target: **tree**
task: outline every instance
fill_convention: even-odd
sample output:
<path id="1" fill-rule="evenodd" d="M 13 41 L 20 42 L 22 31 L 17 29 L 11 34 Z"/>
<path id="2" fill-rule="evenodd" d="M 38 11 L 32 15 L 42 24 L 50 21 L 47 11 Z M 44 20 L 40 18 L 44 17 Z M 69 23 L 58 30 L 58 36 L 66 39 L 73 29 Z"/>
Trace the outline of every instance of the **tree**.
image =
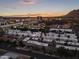
<path id="1" fill-rule="evenodd" d="M 29 58 L 32 59 L 36 59 L 38 58 L 32 57 Z"/>
<path id="2" fill-rule="evenodd" d="M 63 57 L 67 56 L 65 57 L 69 56 L 69 54 L 67 50 L 68 49 L 66 49 L 63 47 L 59 47 L 57 50 L 57 54 L 60 56 L 65 56 Z"/>
<path id="3" fill-rule="evenodd" d="M 45 54 L 46 52 L 46 50 L 44 46 L 42 46 L 42 49 Z"/>
<path id="4" fill-rule="evenodd" d="M 66 40 L 64 44 L 64 45 L 68 45 L 68 40 Z"/>
<path id="5" fill-rule="evenodd" d="M 49 43 L 49 46 L 55 48 L 56 46 L 56 41 L 54 40 L 53 39 L 51 43 Z"/>
<path id="6" fill-rule="evenodd" d="M 5 33 L 5 32 L 1 27 L 0 29 L 0 36 L 4 35 Z"/>
<path id="7" fill-rule="evenodd" d="M 22 41 L 19 41 L 19 46 L 23 47 L 24 46 L 25 46 Z"/>

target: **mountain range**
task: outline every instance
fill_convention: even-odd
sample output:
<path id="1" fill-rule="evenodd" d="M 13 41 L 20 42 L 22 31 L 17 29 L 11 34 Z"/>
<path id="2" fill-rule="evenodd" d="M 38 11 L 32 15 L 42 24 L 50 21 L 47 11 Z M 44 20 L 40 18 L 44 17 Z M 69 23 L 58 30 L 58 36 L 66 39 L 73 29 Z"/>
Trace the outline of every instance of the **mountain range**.
<path id="1" fill-rule="evenodd" d="M 69 12 L 69 13 L 64 16 L 66 17 L 72 17 L 79 18 L 79 9 L 75 10 L 73 10 Z"/>

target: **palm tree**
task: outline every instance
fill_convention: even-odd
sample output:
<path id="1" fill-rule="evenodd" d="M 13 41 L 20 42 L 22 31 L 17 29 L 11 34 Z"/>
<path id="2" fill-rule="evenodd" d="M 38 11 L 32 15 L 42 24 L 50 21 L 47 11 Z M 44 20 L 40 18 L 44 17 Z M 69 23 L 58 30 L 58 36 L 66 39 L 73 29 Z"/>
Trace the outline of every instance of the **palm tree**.
<path id="1" fill-rule="evenodd" d="M 43 45 L 42 49 L 45 54 L 46 52 L 45 45 L 44 47 Z"/>

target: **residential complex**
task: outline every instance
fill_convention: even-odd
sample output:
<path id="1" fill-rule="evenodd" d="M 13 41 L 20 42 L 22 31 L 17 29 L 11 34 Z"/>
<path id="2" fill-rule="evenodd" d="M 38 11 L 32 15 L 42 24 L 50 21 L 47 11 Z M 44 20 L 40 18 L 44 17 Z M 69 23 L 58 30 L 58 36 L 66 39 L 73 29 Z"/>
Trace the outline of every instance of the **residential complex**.
<path id="1" fill-rule="evenodd" d="M 74 57 L 77 56 L 79 51 L 79 35 L 78 28 L 79 30 L 78 25 L 79 27 L 78 23 L 79 23 L 77 19 L 79 18 L 77 17 L 78 18 L 68 17 L 43 17 L 39 16 L 37 17 L 0 17 L 0 48 L 6 51 L 7 52 L 5 52 L 0 55 L 0 59 L 7 58 L 7 59 L 11 58 L 15 59 L 19 58 L 20 59 L 20 58 L 25 59 L 23 58 L 31 59 L 31 58 L 35 59 L 39 59 L 44 58 L 42 59 L 47 59 L 51 58 L 50 59 L 54 58 L 61 59 L 61 54 L 62 56 L 67 56 L 65 55 L 69 56 L 66 58 L 71 58 L 72 55 L 72 58 L 76 58 Z M 73 52 L 76 51 L 75 53 Z M 63 59 L 63 57 L 62 58 Z"/>

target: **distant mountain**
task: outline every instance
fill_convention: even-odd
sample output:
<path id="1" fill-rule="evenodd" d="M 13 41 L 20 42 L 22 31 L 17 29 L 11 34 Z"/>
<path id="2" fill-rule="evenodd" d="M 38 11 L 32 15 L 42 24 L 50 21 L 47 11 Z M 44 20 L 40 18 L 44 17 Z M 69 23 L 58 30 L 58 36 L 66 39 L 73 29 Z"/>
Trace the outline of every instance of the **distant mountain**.
<path id="1" fill-rule="evenodd" d="M 67 17 L 78 17 L 79 19 L 79 9 L 75 10 L 73 10 L 66 15 L 64 16 Z"/>

